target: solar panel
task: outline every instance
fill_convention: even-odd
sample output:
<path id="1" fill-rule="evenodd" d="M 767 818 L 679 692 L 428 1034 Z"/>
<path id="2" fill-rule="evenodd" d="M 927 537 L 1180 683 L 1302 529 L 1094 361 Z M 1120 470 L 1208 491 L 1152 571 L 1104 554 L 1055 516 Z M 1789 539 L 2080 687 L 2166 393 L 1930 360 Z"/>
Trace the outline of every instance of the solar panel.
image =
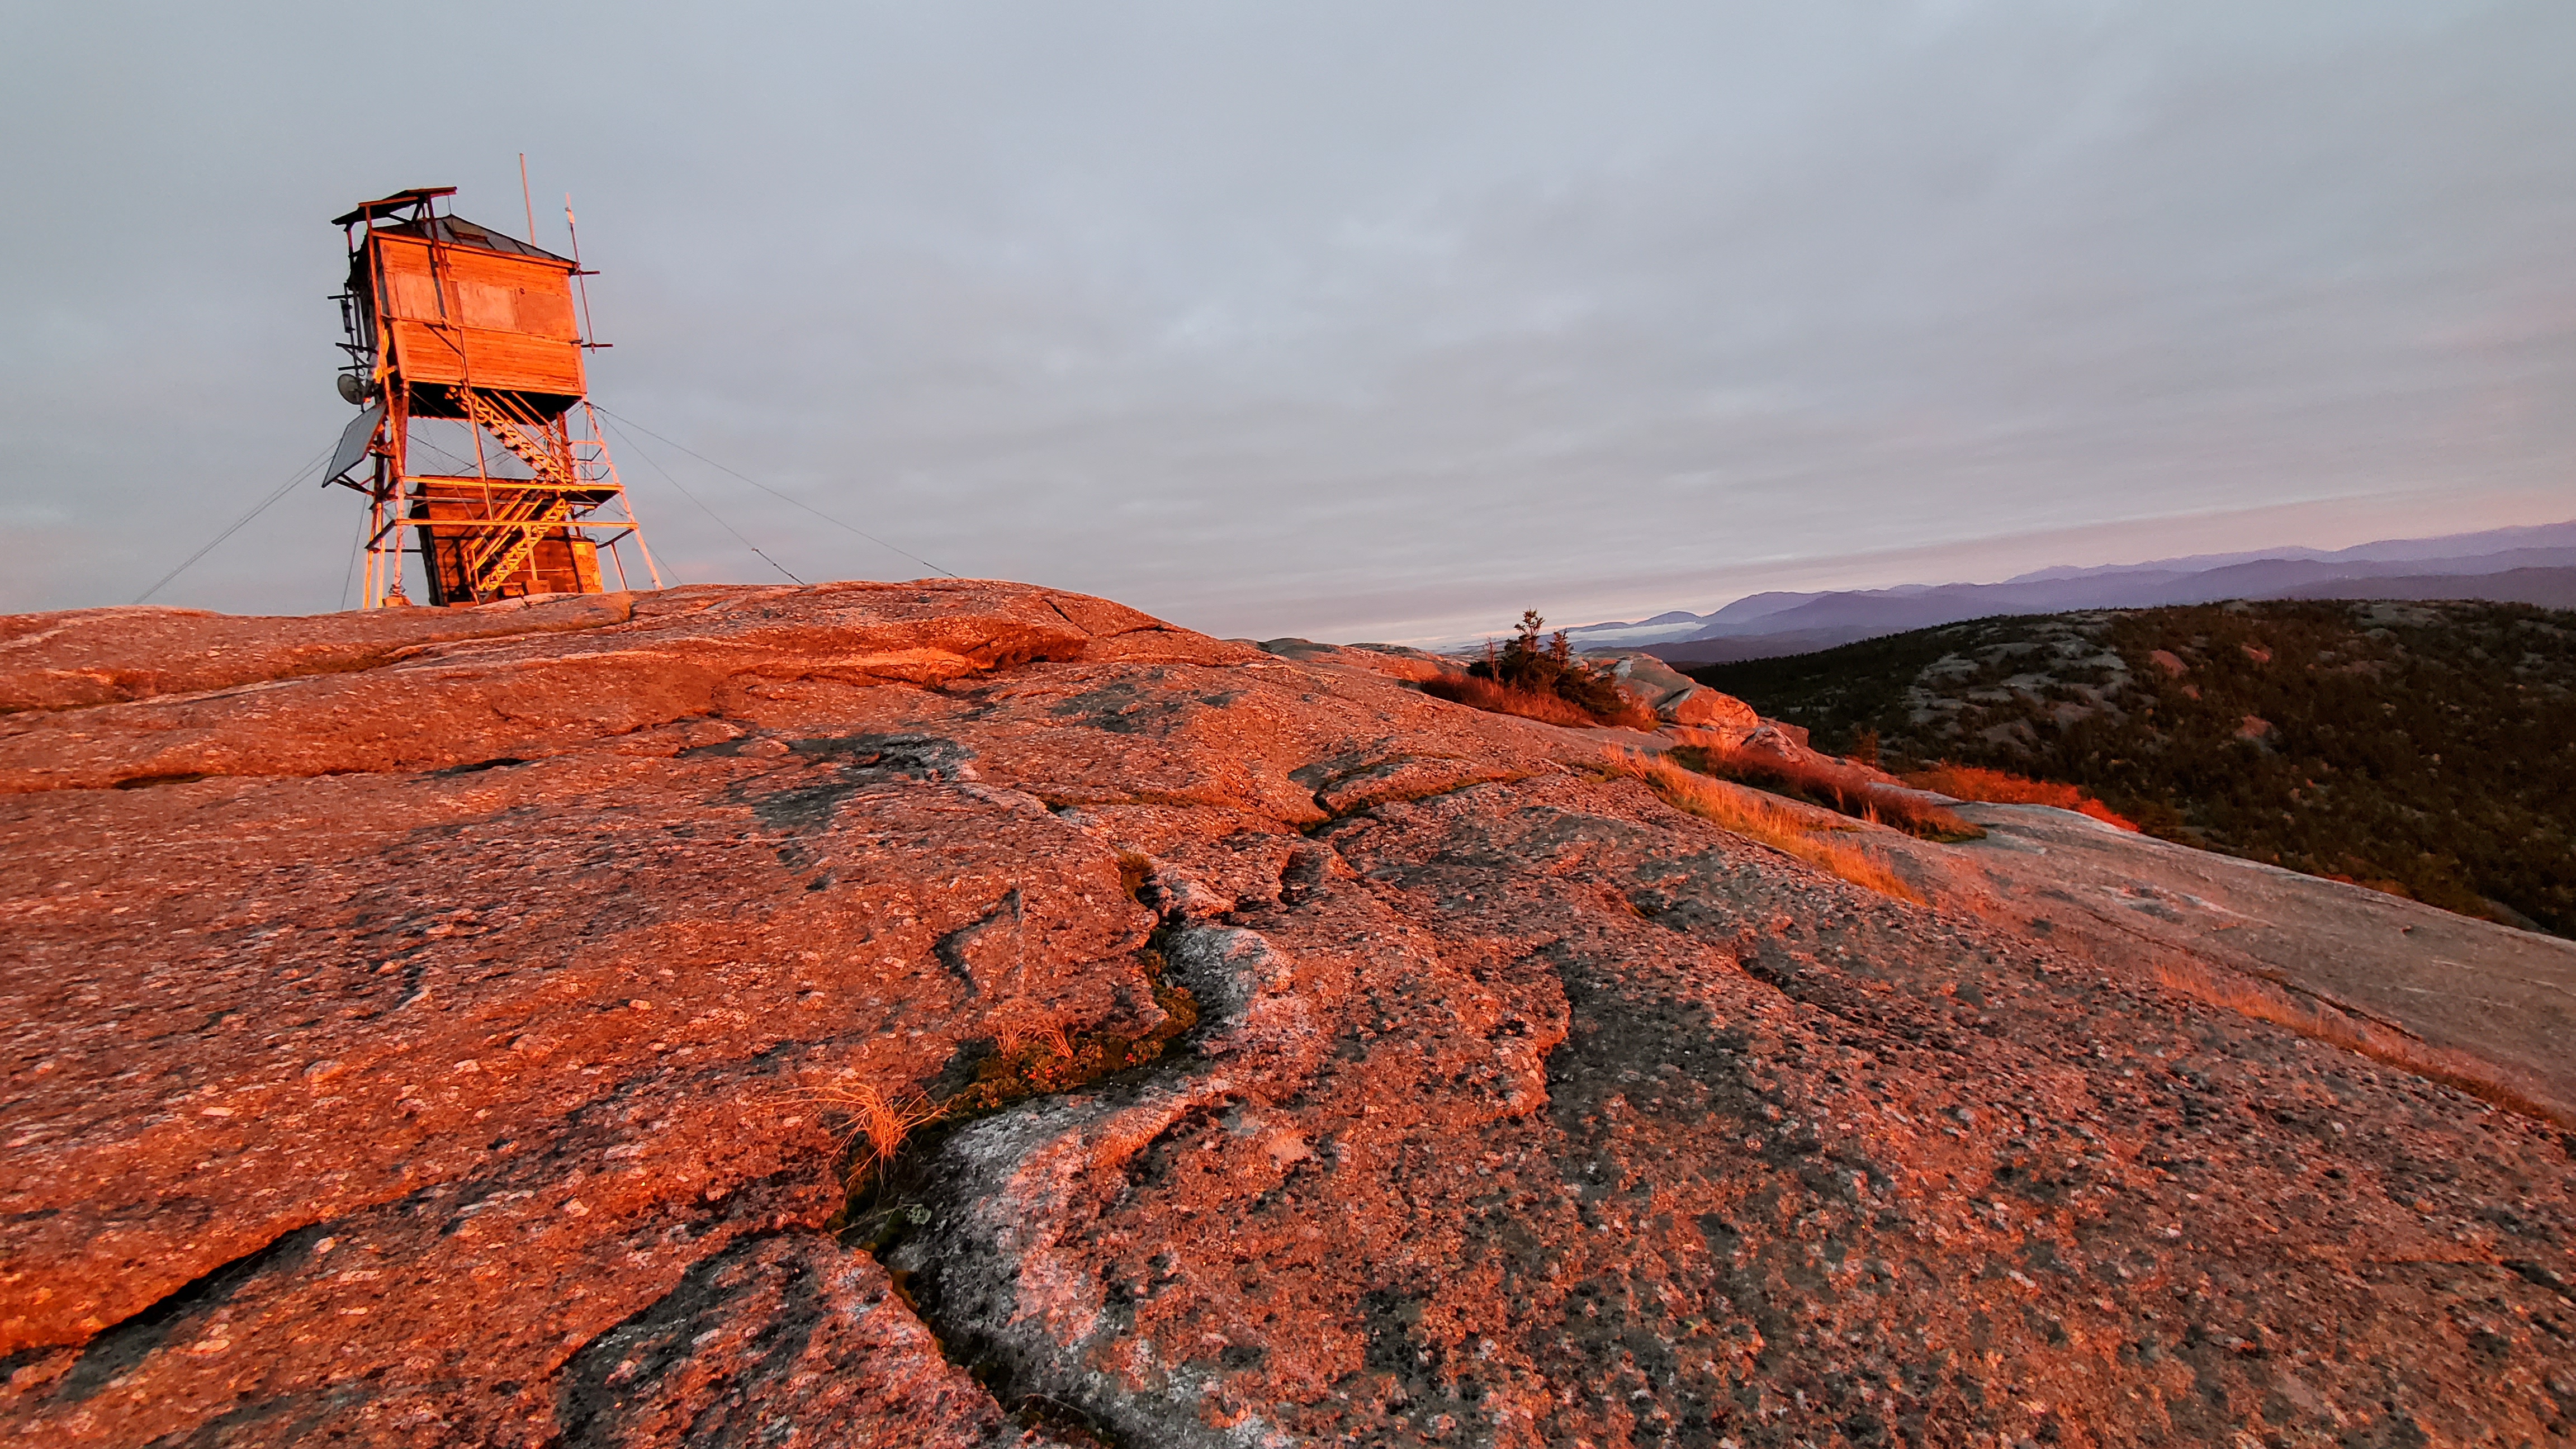
<path id="1" fill-rule="evenodd" d="M 367 456 L 367 451 L 385 415 L 385 406 L 380 402 L 367 407 L 347 425 L 334 452 L 323 480 L 325 486 L 340 481 Z"/>

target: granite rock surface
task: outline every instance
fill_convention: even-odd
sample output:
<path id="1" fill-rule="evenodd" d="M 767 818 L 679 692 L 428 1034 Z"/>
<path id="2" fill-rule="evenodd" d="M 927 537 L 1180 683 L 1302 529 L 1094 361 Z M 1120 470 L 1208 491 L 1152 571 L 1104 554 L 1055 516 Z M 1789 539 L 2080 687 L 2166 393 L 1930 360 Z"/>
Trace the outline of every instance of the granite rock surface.
<path id="1" fill-rule="evenodd" d="M 2170 931 L 2125 957 L 2111 931 L 2077 951 L 2035 924 L 2030 860 L 2002 888 L 1930 846 L 1855 832 L 1918 882 L 1921 903 L 1872 893 L 1722 830 L 1595 766 L 1608 736 L 1471 711 L 1408 688 L 1412 660 L 1351 661 L 1208 639 L 1105 601 L 1009 583 L 713 587 L 482 609 L 264 620 L 128 609 L 0 620 L 0 978 L 8 1041 L 0 1145 L 0 1434 L 28 1444 L 992 1445 L 2539 1444 L 2576 1438 L 2570 1138 L 2556 1126 L 2160 988 L 2147 957 L 2191 950 Z M 1196 1022 L 1146 1065 L 921 1133 L 865 1204 L 893 1234 L 851 1232 L 854 1101 L 954 1095 L 1003 1044 L 1060 1034 L 1154 1039 L 1179 986 Z"/>

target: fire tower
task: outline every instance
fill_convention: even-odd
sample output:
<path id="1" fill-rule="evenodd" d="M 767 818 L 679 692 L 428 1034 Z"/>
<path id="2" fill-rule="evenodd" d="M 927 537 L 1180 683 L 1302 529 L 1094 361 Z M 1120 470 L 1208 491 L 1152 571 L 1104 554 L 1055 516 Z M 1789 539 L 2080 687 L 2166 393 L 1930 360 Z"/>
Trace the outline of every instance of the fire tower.
<path id="1" fill-rule="evenodd" d="M 419 554 L 431 605 L 463 605 L 541 593 L 602 591 L 601 553 L 606 550 L 617 588 L 628 588 L 619 541 L 632 538 L 654 588 L 660 581 L 586 397 L 583 353 L 592 347 L 575 320 L 574 279 L 587 274 L 572 260 L 438 210 L 449 187 L 404 190 L 333 219 L 348 239 L 349 279 L 340 299 L 347 336 L 340 395 L 364 410 L 348 424 L 325 478 L 368 496 L 365 607 L 403 602 L 403 554 Z"/>

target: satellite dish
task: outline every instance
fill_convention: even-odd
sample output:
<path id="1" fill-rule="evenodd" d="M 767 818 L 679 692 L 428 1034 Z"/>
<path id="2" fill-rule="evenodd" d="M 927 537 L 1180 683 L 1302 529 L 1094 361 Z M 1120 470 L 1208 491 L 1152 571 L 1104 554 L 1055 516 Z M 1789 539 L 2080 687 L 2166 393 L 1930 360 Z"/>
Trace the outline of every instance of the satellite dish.
<path id="1" fill-rule="evenodd" d="M 337 390 L 344 401 L 354 405 L 360 404 L 365 400 L 368 390 L 364 381 L 356 375 L 349 373 L 340 373 L 337 378 Z"/>

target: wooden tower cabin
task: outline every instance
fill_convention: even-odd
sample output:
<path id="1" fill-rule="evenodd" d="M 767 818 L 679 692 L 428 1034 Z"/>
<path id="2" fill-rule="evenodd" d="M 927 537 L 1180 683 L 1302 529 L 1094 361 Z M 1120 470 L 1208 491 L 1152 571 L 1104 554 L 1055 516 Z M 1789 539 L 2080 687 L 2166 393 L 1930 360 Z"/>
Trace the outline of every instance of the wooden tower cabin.
<path id="1" fill-rule="evenodd" d="M 347 238 L 349 271 L 341 301 L 348 359 L 338 381 L 342 397 L 362 409 L 343 434 L 325 479 L 368 496 L 365 607 L 404 603 L 405 553 L 418 554 L 430 605 L 468 605 L 515 597 L 629 588 L 620 543 L 631 538 L 653 588 L 660 580 L 585 396 L 585 339 L 576 314 L 577 244 L 573 260 L 439 210 L 448 188 L 416 188 L 364 204 L 334 220 Z"/>

